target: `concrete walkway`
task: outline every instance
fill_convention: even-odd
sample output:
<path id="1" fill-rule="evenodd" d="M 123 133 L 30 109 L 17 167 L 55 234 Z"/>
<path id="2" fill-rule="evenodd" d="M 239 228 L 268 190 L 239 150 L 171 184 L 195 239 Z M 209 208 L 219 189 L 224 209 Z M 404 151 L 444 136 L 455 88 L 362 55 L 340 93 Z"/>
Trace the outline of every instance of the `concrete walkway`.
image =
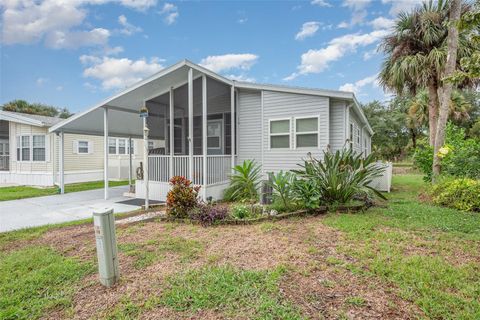
<path id="1" fill-rule="evenodd" d="M 109 192 L 110 200 L 103 200 L 104 190 L 100 189 L 56 195 L 0 202 L 0 232 L 14 230 L 28 227 L 59 223 L 84 219 L 92 216 L 92 212 L 94 208 L 113 207 L 115 213 L 126 212 L 139 209 L 139 206 L 120 204 L 116 202 L 130 199 L 123 196 L 123 193 L 128 191 L 128 186 L 110 187 Z"/>

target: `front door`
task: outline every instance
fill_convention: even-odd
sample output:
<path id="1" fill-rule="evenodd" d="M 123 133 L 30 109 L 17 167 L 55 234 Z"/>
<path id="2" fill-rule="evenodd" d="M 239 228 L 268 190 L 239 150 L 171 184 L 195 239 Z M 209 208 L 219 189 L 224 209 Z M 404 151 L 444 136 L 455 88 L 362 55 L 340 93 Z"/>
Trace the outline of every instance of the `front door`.
<path id="1" fill-rule="evenodd" d="M 213 120 L 208 120 L 207 127 L 207 155 L 219 155 L 223 154 L 223 143 L 222 139 L 223 135 L 223 119 L 217 119 Z"/>

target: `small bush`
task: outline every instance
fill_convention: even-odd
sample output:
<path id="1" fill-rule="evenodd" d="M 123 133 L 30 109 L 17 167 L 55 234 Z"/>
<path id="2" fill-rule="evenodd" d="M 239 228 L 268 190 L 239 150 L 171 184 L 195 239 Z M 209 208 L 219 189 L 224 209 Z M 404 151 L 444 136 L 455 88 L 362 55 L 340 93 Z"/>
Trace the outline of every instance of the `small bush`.
<path id="1" fill-rule="evenodd" d="M 231 216 L 235 219 L 243 219 L 250 218 L 252 215 L 250 208 L 246 205 L 241 204 L 237 204 L 232 207 Z"/>
<path id="2" fill-rule="evenodd" d="M 200 186 L 192 186 L 192 182 L 184 177 L 180 176 L 175 176 L 170 179 L 171 188 L 167 195 L 167 213 L 172 216 L 178 218 L 187 218 L 189 211 L 196 207 L 198 204 L 198 193 L 200 189 Z"/>
<path id="3" fill-rule="evenodd" d="M 296 176 L 292 172 L 285 172 L 281 171 L 276 174 L 272 173 L 269 173 L 269 185 L 273 188 L 274 192 L 274 198 L 277 202 L 279 199 L 282 203 L 286 211 L 289 207 L 292 201 L 292 183 Z"/>
<path id="4" fill-rule="evenodd" d="M 295 199 L 299 203 L 302 208 L 309 210 L 313 210 L 318 208 L 321 204 L 321 198 L 320 191 L 317 187 L 314 180 L 309 180 L 297 179 L 293 181 L 292 190 L 293 195 Z"/>
<path id="5" fill-rule="evenodd" d="M 202 204 L 195 208 L 190 211 L 189 215 L 192 220 L 198 221 L 204 226 L 211 225 L 218 221 L 224 220 L 228 215 L 228 208 L 225 206 Z"/>
<path id="6" fill-rule="evenodd" d="M 442 205 L 464 211 L 480 211 L 480 181 L 466 178 L 460 179 L 450 179 L 442 181 L 433 186 L 431 193 L 432 199 L 435 204 Z"/>
<path id="7" fill-rule="evenodd" d="M 255 200 L 259 199 L 258 198 L 258 191 L 260 183 L 261 174 L 260 170 L 262 169 L 254 161 L 246 160 L 240 165 L 233 167 L 234 173 L 231 177 L 230 185 L 228 189 L 224 191 L 224 199 L 228 201 Z"/>

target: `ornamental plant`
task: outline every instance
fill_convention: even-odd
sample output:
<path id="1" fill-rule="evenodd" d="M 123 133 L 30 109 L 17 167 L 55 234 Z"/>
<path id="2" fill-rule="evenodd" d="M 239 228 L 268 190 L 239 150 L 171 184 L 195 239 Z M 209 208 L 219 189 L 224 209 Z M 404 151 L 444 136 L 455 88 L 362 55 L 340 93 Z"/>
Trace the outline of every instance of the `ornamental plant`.
<path id="1" fill-rule="evenodd" d="M 216 205 L 203 204 L 199 204 L 199 205 L 189 212 L 190 219 L 198 221 L 204 226 L 208 226 L 214 224 L 219 221 L 226 219 L 228 215 L 228 209 L 226 206 Z"/>
<path id="2" fill-rule="evenodd" d="M 373 179 L 382 175 L 384 169 L 376 164 L 373 154 L 364 158 L 362 154 L 357 153 L 349 149 L 335 152 L 336 153 L 324 152 L 323 159 L 311 158 L 305 161 L 303 165 L 299 165 L 302 169 L 293 171 L 302 179 L 310 180 L 318 190 L 321 198 L 327 205 L 332 206 L 339 204 L 344 204 L 352 200 L 356 196 L 360 194 L 373 193 L 382 199 L 386 199 L 379 191 L 370 185 Z"/>
<path id="3" fill-rule="evenodd" d="M 454 179 L 449 179 L 444 179 L 433 186 L 430 193 L 432 197 L 432 200 L 435 204 L 449 207 L 464 211 L 473 211 L 480 212 L 480 181 L 466 178 Z"/>
<path id="4" fill-rule="evenodd" d="M 171 188 L 167 195 L 167 214 L 173 217 L 178 218 L 187 218 L 189 211 L 195 208 L 198 204 L 198 198 L 200 186 L 193 186 L 191 181 L 182 176 L 174 176 L 169 181 Z"/>
<path id="5" fill-rule="evenodd" d="M 272 173 L 273 172 L 269 173 L 269 185 L 273 188 L 274 192 L 274 196 L 275 200 L 280 200 L 282 203 L 284 208 L 287 210 L 289 209 L 289 205 L 292 201 L 292 185 L 295 178 L 294 173 L 281 171 L 276 174 Z"/>
<path id="6" fill-rule="evenodd" d="M 231 201 L 254 200 L 258 200 L 258 190 L 260 186 L 261 170 L 260 166 L 253 161 L 249 160 L 245 160 L 241 165 L 237 165 L 233 167 L 234 173 L 231 177 L 230 186 L 225 190 L 224 197 L 227 200 Z"/>

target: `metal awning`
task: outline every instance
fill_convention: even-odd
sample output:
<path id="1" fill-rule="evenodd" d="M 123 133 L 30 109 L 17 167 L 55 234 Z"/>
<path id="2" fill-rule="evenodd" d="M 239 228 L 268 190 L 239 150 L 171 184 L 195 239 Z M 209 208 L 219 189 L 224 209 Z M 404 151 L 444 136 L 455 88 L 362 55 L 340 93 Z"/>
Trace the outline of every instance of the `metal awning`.
<path id="1" fill-rule="evenodd" d="M 51 127 L 48 132 L 60 132 L 104 136 L 103 123 L 103 116 L 104 108 L 108 108 L 109 136 L 140 138 L 143 136 L 143 127 L 141 119 L 139 117 L 139 112 L 146 101 L 165 93 L 169 91 L 171 87 L 175 88 L 187 83 L 188 69 L 192 69 L 194 79 L 204 74 L 219 81 L 232 85 L 232 81 L 193 63 L 187 60 L 184 60 L 176 64 L 166 68 L 146 79 L 141 81 L 117 94 L 105 100 L 85 111 L 77 114 Z"/>

